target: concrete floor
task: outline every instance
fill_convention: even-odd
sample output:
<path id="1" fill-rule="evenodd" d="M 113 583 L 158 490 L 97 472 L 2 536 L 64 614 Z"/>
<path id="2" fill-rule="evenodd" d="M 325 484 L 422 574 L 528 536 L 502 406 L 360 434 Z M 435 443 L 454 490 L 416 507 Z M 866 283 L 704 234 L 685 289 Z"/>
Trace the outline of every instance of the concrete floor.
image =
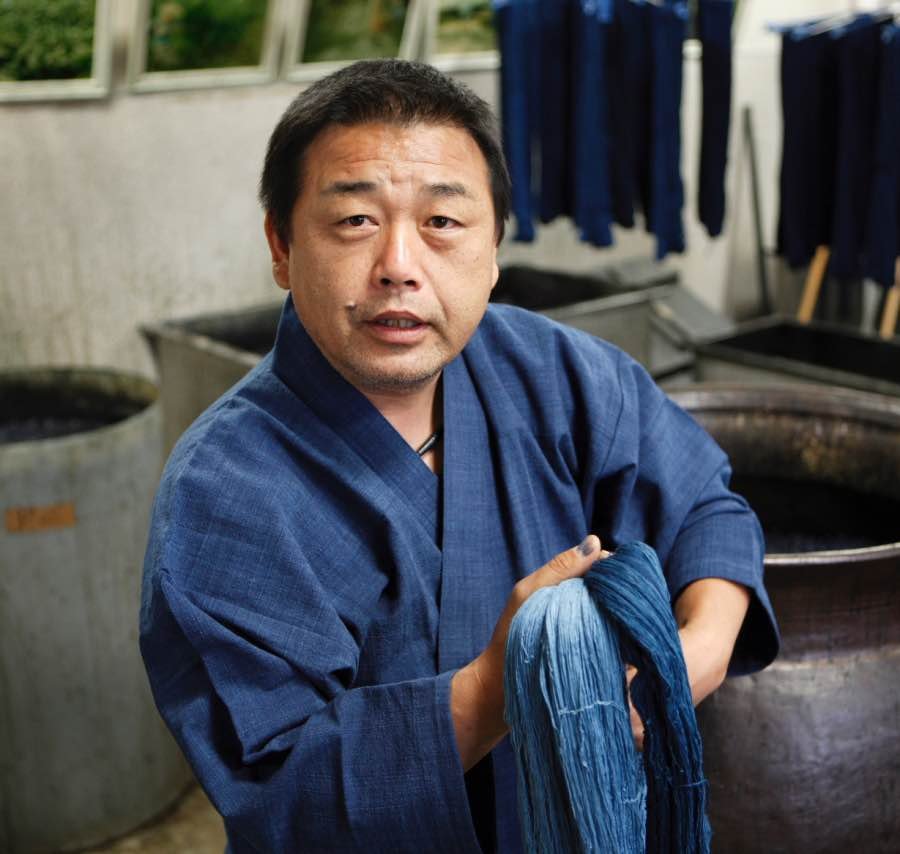
<path id="1" fill-rule="evenodd" d="M 144 854 L 224 854 L 226 839 L 222 821 L 198 785 L 194 785 L 167 814 L 126 836 L 104 846 L 90 849 L 83 854 L 130 854 L 135 851 Z"/>

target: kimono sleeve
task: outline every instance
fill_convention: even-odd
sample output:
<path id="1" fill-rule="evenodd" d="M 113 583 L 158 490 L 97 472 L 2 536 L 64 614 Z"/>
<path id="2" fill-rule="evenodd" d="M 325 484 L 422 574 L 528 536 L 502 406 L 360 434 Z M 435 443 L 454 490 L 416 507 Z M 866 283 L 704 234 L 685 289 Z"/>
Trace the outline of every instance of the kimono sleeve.
<path id="1" fill-rule="evenodd" d="M 732 675 L 760 670 L 775 658 L 779 643 L 777 628 L 763 580 L 764 542 L 759 522 L 745 500 L 729 489 L 731 469 L 727 456 L 704 430 L 657 387 L 643 368 L 622 353 L 618 360 L 618 413 L 612 430 L 607 434 L 602 466 L 596 477 L 594 489 L 595 522 L 598 532 L 616 545 L 631 540 L 643 540 L 654 546 L 661 560 L 673 602 L 688 583 L 715 576 L 739 583 L 751 590 L 751 603 L 736 644 L 728 672 Z"/>
<path id="2" fill-rule="evenodd" d="M 245 494 L 248 520 L 226 519 L 204 523 L 196 490 L 186 499 L 177 488 L 164 488 L 158 497 L 145 566 L 141 622 L 141 647 L 157 706 L 207 793 L 224 819 L 232 852 L 343 851 L 442 852 L 478 851 L 449 706 L 450 672 L 400 682 L 355 687 L 362 632 L 338 612 L 277 515 L 269 521 L 264 495 Z"/>

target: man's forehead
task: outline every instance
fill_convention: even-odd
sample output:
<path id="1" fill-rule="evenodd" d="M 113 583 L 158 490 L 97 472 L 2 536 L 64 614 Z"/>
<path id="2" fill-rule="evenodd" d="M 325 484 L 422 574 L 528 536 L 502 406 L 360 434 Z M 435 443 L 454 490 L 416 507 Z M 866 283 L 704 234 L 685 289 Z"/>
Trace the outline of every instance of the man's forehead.
<path id="1" fill-rule="evenodd" d="M 331 125 L 317 137 L 307 151 L 306 164 L 307 177 L 314 178 L 319 190 L 336 194 L 371 191 L 374 187 L 366 186 L 391 180 L 412 179 L 431 185 L 435 195 L 470 195 L 477 190 L 477 184 L 488 179 L 487 164 L 478 145 L 467 131 L 453 125 L 420 123 L 409 125 L 373 123 L 348 126 Z"/>
<path id="2" fill-rule="evenodd" d="M 321 191 L 321 195 L 332 196 L 341 196 L 362 195 L 377 192 L 382 181 L 356 180 L 337 180 L 326 184 Z M 439 198 L 447 198 L 460 197 L 473 199 L 478 198 L 471 188 L 462 182 L 458 181 L 425 182 L 420 189 L 431 196 Z"/>

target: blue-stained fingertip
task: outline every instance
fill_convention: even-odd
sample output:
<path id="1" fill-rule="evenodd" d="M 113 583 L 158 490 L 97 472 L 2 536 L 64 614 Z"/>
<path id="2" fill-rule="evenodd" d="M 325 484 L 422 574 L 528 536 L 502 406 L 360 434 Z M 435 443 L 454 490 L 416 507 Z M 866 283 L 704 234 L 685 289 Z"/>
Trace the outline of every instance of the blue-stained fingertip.
<path id="1" fill-rule="evenodd" d="M 586 537 L 577 547 L 580 554 L 586 557 L 592 554 L 600 548 L 600 541 L 595 535 L 591 534 Z"/>

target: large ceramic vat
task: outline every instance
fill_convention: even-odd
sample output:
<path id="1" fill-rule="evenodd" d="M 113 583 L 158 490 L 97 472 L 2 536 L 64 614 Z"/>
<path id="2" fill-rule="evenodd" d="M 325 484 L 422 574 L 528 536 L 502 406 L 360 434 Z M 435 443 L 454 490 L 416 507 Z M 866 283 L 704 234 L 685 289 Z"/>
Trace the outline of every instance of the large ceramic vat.
<path id="1" fill-rule="evenodd" d="M 730 679 L 697 710 L 703 736 L 714 850 L 718 854 L 842 854 L 856 850 L 872 854 L 895 854 L 900 848 L 900 400 L 884 396 L 806 386 L 781 388 L 697 386 L 671 395 L 707 428 L 729 454 L 735 470 L 734 489 L 745 494 L 758 513 L 767 536 L 766 583 L 782 630 L 783 646 L 778 660 L 761 674 Z"/>
<path id="2" fill-rule="evenodd" d="M 161 416 L 153 383 L 107 370 L 0 371 L 0 851 L 9 854 L 78 850 L 130 830 L 167 808 L 190 781 L 189 771 L 154 707 L 137 646 L 141 568 L 150 508 L 161 467 Z"/>

